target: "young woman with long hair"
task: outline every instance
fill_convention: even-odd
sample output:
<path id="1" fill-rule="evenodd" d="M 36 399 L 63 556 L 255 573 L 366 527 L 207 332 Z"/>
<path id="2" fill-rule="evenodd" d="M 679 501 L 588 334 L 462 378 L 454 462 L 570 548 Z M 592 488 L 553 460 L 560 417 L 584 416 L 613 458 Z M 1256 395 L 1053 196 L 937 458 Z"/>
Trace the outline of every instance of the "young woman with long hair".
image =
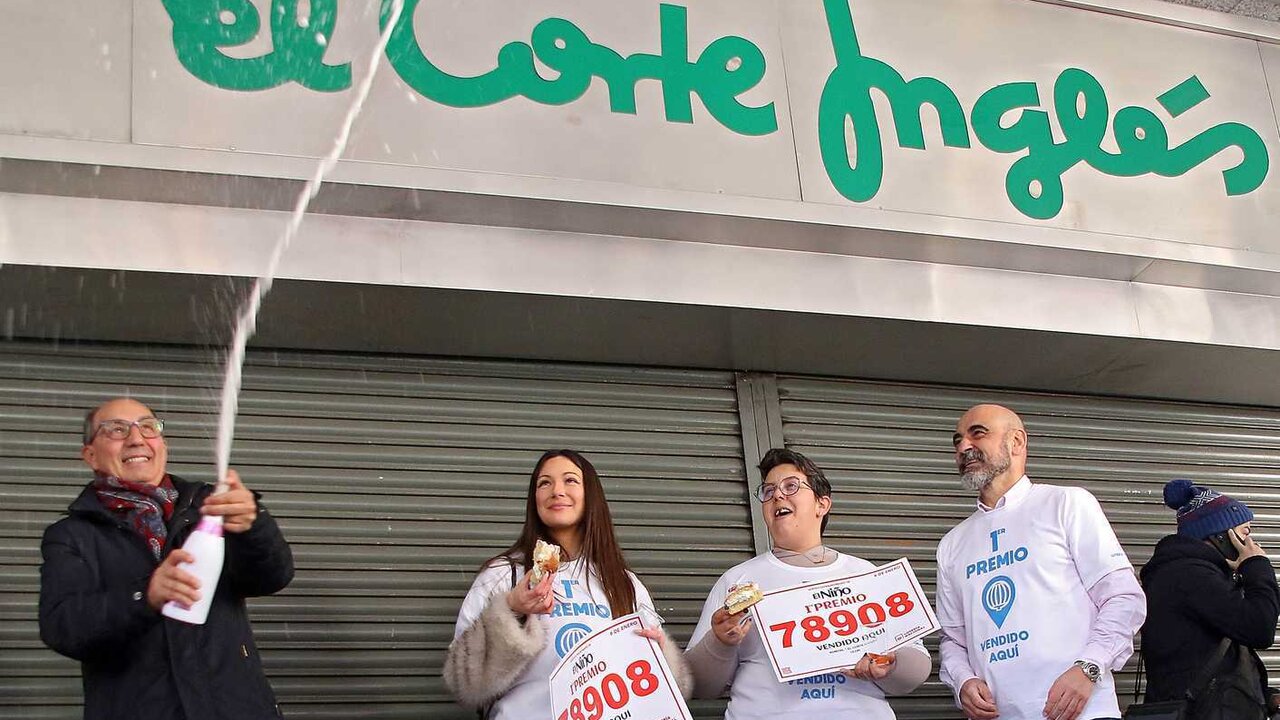
<path id="1" fill-rule="evenodd" d="M 444 668 L 444 678 L 459 702 L 491 718 L 547 717 L 550 713 L 549 675 L 557 663 L 581 638 L 606 625 L 613 618 L 654 607 L 651 597 L 641 581 L 630 571 L 616 539 L 604 490 L 594 466 L 574 450 L 549 450 L 538 461 L 529 479 L 524 527 L 513 545 L 484 563 L 462 605 Z M 534 548 L 538 540 L 558 545 L 563 550 L 559 569 L 530 588 Z M 693 687 L 679 648 L 662 630 L 653 627 L 640 633 L 659 641 L 686 698 Z"/>

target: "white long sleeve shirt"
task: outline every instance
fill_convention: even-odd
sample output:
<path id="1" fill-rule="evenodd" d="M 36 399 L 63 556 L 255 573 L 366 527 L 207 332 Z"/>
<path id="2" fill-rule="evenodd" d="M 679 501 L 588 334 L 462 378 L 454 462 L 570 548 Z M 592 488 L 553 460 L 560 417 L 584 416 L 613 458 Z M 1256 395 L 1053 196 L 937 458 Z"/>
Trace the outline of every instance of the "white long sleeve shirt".
<path id="1" fill-rule="evenodd" d="M 1003 720 L 1039 719 L 1051 684 L 1079 658 L 1097 663 L 1105 671 L 1080 719 L 1120 716 L 1111 671 L 1119 669 L 1133 652 L 1132 638 L 1145 619 L 1145 598 L 1125 554 L 1095 498 L 1083 489 L 1033 484 L 1024 476 L 992 509 L 983 506 L 944 537 L 938 549 L 938 617 L 944 633 L 940 644 L 940 677 L 958 695 L 965 682 L 976 677 L 988 682 Z"/>

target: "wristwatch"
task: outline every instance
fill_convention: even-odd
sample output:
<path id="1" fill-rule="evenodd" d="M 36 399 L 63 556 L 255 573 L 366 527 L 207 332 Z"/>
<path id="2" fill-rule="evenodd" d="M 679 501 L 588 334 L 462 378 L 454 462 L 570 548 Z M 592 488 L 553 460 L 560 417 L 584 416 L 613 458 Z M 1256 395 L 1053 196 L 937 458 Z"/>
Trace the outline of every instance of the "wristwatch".
<path id="1" fill-rule="evenodd" d="M 1101 668 L 1095 663 L 1085 660 L 1076 660 L 1073 664 L 1081 669 L 1090 682 L 1096 684 L 1100 681 L 1102 674 Z"/>

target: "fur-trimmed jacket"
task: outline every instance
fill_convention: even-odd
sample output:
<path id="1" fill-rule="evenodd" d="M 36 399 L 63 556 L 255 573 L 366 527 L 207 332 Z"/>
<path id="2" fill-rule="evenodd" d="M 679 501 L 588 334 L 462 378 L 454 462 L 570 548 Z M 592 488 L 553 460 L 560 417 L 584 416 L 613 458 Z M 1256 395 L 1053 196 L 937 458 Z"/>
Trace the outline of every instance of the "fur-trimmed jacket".
<path id="1" fill-rule="evenodd" d="M 507 692 L 530 664 L 544 649 L 549 639 L 542 622 L 523 622 L 506 604 L 504 594 L 496 594 L 478 619 L 450 644 L 444 667 L 444 680 L 461 705 L 477 709 L 484 708 Z M 693 677 L 675 640 L 664 632 L 662 644 L 663 654 L 683 697 L 689 699 L 693 688 Z"/>

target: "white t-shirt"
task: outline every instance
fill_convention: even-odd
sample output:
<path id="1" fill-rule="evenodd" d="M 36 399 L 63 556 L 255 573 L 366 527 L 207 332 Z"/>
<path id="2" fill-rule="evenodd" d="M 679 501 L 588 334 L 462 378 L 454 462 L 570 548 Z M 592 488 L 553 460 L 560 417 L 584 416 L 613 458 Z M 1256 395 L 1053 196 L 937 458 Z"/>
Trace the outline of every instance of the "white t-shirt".
<path id="1" fill-rule="evenodd" d="M 869 720 L 893 720 L 895 716 L 881 689 L 872 682 L 854 679 L 840 673 L 829 673 L 805 679 L 781 683 L 776 679 L 757 629 L 753 626 L 738 648 L 738 667 L 732 683 L 726 720 L 747 720 L 758 718 L 818 717 L 827 720 L 854 718 Z M 754 581 L 765 591 L 862 573 L 876 567 L 867 561 L 840 553 L 834 563 L 819 567 L 796 567 L 782 562 L 771 553 L 765 553 L 736 566 L 722 575 L 711 590 L 689 644 L 694 647 L 711 629 L 711 616 L 722 606 L 729 587 L 739 582 Z M 927 654 L 921 641 L 910 645 Z"/>
<path id="2" fill-rule="evenodd" d="M 552 582 L 555 603 L 551 613 L 533 615 L 530 620 L 543 623 L 547 632 L 548 644 L 520 675 L 513 686 L 495 702 L 490 717 L 497 719 L 524 720 L 551 717 L 549 676 L 564 655 L 584 637 L 604 627 L 613 616 L 601 583 L 596 574 L 585 572 L 586 563 L 579 558 L 561 565 Z M 495 596 L 504 594 L 512 588 L 510 564 L 500 561 L 483 570 L 478 574 L 461 606 L 455 630 L 455 639 L 476 621 Z M 628 573 L 635 591 L 637 611 L 642 607 L 653 608 L 653 602 L 647 590 L 634 574 Z M 523 569 L 517 566 L 517 578 L 523 575 Z"/>
<path id="3" fill-rule="evenodd" d="M 942 627 L 965 639 L 972 671 L 990 686 L 1002 720 L 1041 720 L 1049 688 L 1082 654 L 1099 611 L 1086 591 L 1108 573 L 1132 566 L 1095 498 L 1082 488 L 1033 484 L 1024 476 L 991 511 L 980 509 L 945 535 L 938 548 L 938 617 Z M 1112 674 L 1105 669 L 1079 719 L 1120 717 Z M 965 679 L 943 677 L 951 685 Z"/>

